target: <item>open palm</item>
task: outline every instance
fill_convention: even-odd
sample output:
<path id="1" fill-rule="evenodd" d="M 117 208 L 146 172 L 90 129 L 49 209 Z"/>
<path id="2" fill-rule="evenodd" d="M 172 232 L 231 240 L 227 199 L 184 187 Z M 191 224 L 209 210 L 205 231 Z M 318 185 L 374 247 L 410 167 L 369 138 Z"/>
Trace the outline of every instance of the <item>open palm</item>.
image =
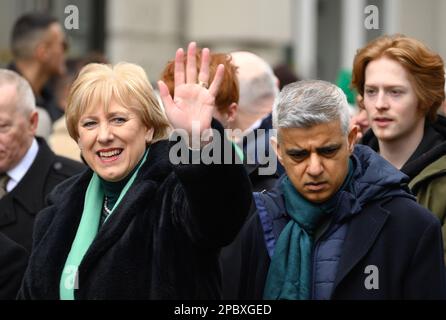
<path id="1" fill-rule="evenodd" d="M 193 42 L 188 45 L 186 71 L 184 65 L 184 53 L 182 49 L 178 49 L 176 53 L 175 60 L 174 80 L 175 84 L 174 97 L 172 98 L 166 85 L 162 80 L 158 82 L 161 98 L 165 107 L 167 116 L 173 128 L 186 130 L 191 135 L 193 126 L 198 129 L 200 134 L 205 130 L 210 128 L 213 113 L 215 106 L 215 98 L 223 78 L 224 67 L 221 64 L 218 67 L 214 78 L 208 89 L 210 56 L 208 49 L 203 49 L 201 63 L 200 71 L 197 77 L 196 44 Z"/>

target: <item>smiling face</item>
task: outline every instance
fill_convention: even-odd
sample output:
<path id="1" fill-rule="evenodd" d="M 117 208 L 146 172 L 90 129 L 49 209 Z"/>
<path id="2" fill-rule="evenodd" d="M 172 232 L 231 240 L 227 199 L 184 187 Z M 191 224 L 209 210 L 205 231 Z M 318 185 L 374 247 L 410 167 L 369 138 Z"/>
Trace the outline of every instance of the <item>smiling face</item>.
<path id="1" fill-rule="evenodd" d="M 279 143 L 273 143 L 278 155 L 279 160 L 284 167 L 290 180 L 298 192 L 305 198 L 314 203 L 321 203 L 331 198 L 339 189 L 347 176 L 349 157 L 352 153 L 357 132 L 356 127 L 351 130 L 348 136 L 344 135 L 341 128 L 340 121 L 338 120 L 321 124 L 308 128 L 279 128 Z"/>
<path id="2" fill-rule="evenodd" d="M 146 143 L 150 141 L 153 134 L 153 130 L 146 127 L 136 113 L 130 109 L 124 107 L 112 99 L 107 110 L 100 104 L 89 107 L 79 120 L 78 125 L 79 138 L 78 142 L 85 160 L 92 170 L 105 180 L 114 182 L 119 181 L 126 177 L 135 167 L 143 156 L 146 148 Z"/>
<path id="3" fill-rule="evenodd" d="M 368 115 L 369 123 L 374 133 L 379 140 L 384 141 L 402 141 L 415 133 L 423 132 L 422 130 L 425 120 L 424 114 L 420 111 L 418 99 L 413 86 L 411 82 L 409 73 L 396 61 L 384 57 L 370 62 L 367 66 L 365 72 L 364 97 L 364 105 Z"/>

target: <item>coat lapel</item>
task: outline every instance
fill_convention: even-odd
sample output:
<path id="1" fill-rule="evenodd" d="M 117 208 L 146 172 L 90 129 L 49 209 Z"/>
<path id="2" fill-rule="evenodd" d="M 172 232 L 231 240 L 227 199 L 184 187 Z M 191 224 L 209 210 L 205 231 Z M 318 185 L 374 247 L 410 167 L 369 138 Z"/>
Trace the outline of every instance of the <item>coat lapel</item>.
<path id="1" fill-rule="evenodd" d="M 347 235 L 344 244 L 343 252 L 339 262 L 338 271 L 335 280 L 333 294 L 338 286 L 345 277 L 366 254 L 370 249 L 377 238 L 388 217 L 388 212 L 380 206 L 370 206 L 351 221 Z M 373 212 L 369 209 L 373 207 Z"/>
<path id="2" fill-rule="evenodd" d="M 14 204 L 13 202 L 14 200 L 12 196 L 6 195 L 0 201 L 0 227 L 2 227 L 15 222 L 16 220 L 16 214 Z"/>
<path id="3" fill-rule="evenodd" d="M 0 201 L 1 205 L 0 214 L 0 226 L 7 225 L 16 221 L 16 207 L 23 208 L 18 210 L 24 210 L 28 213 L 34 215 L 40 211 L 43 206 L 43 194 L 45 191 L 45 183 L 53 162 L 54 156 L 47 146 L 39 142 L 39 150 L 33 163 L 25 175 L 16 187 L 12 190 L 10 194 L 6 196 Z"/>
<path id="4" fill-rule="evenodd" d="M 19 202 L 28 212 L 35 214 L 45 206 L 43 202 L 44 198 L 46 180 L 48 176 L 54 161 L 54 155 L 50 150 L 46 144 L 44 144 L 39 141 L 39 150 L 35 159 L 28 171 L 17 186 L 17 191 L 14 195 L 15 200 Z"/>

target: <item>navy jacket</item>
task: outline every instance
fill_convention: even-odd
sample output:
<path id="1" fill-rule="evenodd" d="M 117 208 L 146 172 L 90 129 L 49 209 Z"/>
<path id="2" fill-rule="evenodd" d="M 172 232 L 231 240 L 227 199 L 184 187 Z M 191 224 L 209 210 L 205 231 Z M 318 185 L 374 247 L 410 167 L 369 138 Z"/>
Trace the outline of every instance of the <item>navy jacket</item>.
<path id="1" fill-rule="evenodd" d="M 439 221 L 428 211 L 417 204 L 412 196 L 405 192 L 401 185 L 407 180 L 405 176 L 367 147 L 357 146 L 352 157 L 357 166 L 353 176 L 353 187 L 351 192 L 342 192 L 338 194 L 338 206 L 328 227 L 318 239 L 313 252 L 313 298 L 350 299 L 446 299 L 446 286 L 445 269 L 442 257 L 442 247 Z M 289 219 L 284 206 L 282 196 L 278 188 L 262 197 L 267 200 L 263 210 L 258 210 L 259 215 L 253 216 L 244 228 L 241 246 L 242 265 L 239 294 L 242 299 L 261 299 L 270 261 L 270 255 L 276 240 Z M 371 275 L 374 277 L 373 286 L 370 286 Z"/>

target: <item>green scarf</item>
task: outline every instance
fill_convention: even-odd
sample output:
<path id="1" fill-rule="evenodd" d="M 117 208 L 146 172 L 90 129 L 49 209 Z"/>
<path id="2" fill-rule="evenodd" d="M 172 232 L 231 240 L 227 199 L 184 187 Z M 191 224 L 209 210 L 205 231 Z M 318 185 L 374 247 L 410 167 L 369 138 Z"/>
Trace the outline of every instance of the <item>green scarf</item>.
<path id="1" fill-rule="evenodd" d="M 240 159 L 242 163 L 244 160 L 244 153 L 242 149 L 234 142 L 232 142 L 232 144 L 236 153 Z"/>
<path id="2" fill-rule="evenodd" d="M 264 299 L 271 300 L 281 299 L 288 300 L 306 300 L 311 299 L 312 251 L 314 240 L 314 234 L 322 219 L 332 213 L 336 208 L 337 197 L 335 196 L 323 203 L 319 204 L 315 204 L 310 202 L 301 196 L 290 181 L 288 177 L 284 177 L 281 186 L 284 197 L 286 210 L 291 219 L 282 231 L 276 243 L 274 252 L 267 277 L 264 292 Z M 344 190 L 349 186 L 353 172 L 353 163 L 350 159 L 349 164 L 349 172 L 340 190 Z"/>
<path id="3" fill-rule="evenodd" d="M 74 300 L 74 289 L 78 289 L 78 268 L 85 254 L 97 235 L 103 203 L 104 195 L 104 191 L 98 175 L 94 172 L 87 189 L 84 202 L 84 208 L 79 226 L 66 261 L 60 280 L 60 300 Z M 142 165 L 145 161 L 149 150 L 147 149 L 139 166 L 125 185 L 112 209 L 112 213 L 121 201 L 133 183 Z M 107 218 L 104 223 L 110 218 L 111 214 Z"/>

